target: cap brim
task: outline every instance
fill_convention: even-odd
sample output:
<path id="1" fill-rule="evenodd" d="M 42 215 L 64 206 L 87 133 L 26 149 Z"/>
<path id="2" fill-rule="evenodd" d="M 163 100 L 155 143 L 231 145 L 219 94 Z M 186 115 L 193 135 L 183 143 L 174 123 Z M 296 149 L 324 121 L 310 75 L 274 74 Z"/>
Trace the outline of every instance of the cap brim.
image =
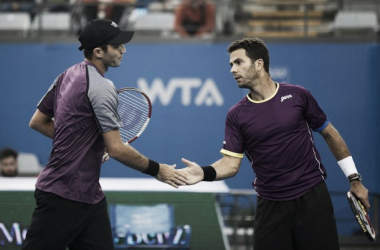
<path id="1" fill-rule="evenodd" d="M 126 30 L 121 30 L 119 34 L 116 37 L 106 43 L 113 44 L 125 44 L 129 42 L 132 38 L 134 34 L 134 31 Z"/>

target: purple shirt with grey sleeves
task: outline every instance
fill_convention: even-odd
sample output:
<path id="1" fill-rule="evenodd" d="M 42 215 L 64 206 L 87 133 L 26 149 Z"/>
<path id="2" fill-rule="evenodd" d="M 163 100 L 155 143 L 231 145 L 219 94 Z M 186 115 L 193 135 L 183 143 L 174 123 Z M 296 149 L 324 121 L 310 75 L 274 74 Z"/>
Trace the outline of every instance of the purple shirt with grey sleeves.
<path id="1" fill-rule="evenodd" d="M 104 198 L 104 194 L 99 183 L 102 159 L 106 147 L 101 134 L 121 127 L 121 121 L 117 111 L 117 92 L 113 83 L 102 75 L 93 64 L 85 61 L 71 67 L 57 77 L 45 95 L 38 104 L 38 109 L 44 114 L 50 117 L 54 117 L 55 123 L 55 132 L 53 140 L 53 146 L 49 161 L 39 176 L 35 187 L 46 192 L 50 192 L 70 200 L 86 203 L 95 204 Z"/>
<path id="2" fill-rule="evenodd" d="M 226 121 L 225 138 L 221 152 L 223 154 L 242 158 L 244 153 L 248 157 L 256 177 L 253 183 L 254 188 L 259 196 L 268 200 L 283 201 L 295 199 L 303 195 L 315 185 L 327 177 L 324 166 L 322 165 L 320 156 L 315 146 L 312 131 L 320 132 L 328 125 L 329 121 L 317 102 L 309 91 L 300 86 L 280 83 L 272 97 L 262 101 L 254 101 L 248 95 L 232 107 L 228 112 Z"/>

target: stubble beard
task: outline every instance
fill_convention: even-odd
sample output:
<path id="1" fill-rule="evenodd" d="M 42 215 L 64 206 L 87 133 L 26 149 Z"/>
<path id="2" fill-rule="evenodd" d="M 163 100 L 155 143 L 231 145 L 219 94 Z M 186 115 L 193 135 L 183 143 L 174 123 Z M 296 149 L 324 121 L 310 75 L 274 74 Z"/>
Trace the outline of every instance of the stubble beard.
<path id="1" fill-rule="evenodd" d="M 248 84 L 245 80 L 244 82 L 238 83 L 239 88 L 244 89 L 250 89 L 250 87 L 249 82 Z"/>

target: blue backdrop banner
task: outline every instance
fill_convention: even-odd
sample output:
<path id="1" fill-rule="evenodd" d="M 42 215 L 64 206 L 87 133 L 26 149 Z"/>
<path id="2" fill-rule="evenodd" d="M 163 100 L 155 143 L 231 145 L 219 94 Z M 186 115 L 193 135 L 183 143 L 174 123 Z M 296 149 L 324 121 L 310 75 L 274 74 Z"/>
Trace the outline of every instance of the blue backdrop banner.
<path id="1" fill-rule="evenodd" d="M 150 96 L 153 106 L 151 122 L 139 139 L 132 143 L 135 148 L 154 160 L 183 167 L 180 161 L 181 157 L 197 162 L 201 165 L 209 165 L 221 157 L 220 151 L 224 137 L 224 123 L 228 109 L 246 95 L 247 91 L 239 88 L 230 73 L 229 56 L 226 50 L 228 44 L 137 44 L 131 43 L 126 46 L 127 51 L 120 68 L 111 68 L 105 75 L 119 88 L 128 86 L 140 88 Z M 267 44 L 271 54 L 270 73 L 275 80 L 304 86 L 312 92 L 332 122 L 338 129 L 346 141 L 368 188 L 373 191 L 380 192 L 380 184 L 377 180 L 380 175 L 379 164 L 379 111 L 380 82 L 379 78 L 380 48 L 377 44 Z M 36 108 L 37 103 L 47 90 L 57 75 L 72 65 L 83 60 L 83 54 L 77 50 L 78 44 L 19 44 L 13 45 L 1 44 L 0 51 L 2 56 L 0 60 L 0 69 L 2 80 L 0 87 L 1 122 L 0 129 L 0 147 L 9 146 L 21 151 L 36 153 L 42 165 L 47 163 L 51 149 L 51 141 L 28 127 L 29 121 Z M 344 191 L 348 189 L 347 181 L 320 135 L 315 134 L 315 139 L 328 173 L 327 183 L 331 191 Z M 253 172 L 245 157 L 240 172 L 233 178 L 226 181 L 230 188 L 249 189 L 254 178 Z M 103 164 L 102 177 L 148 177 L 130 169 L 113 160 Z"/>

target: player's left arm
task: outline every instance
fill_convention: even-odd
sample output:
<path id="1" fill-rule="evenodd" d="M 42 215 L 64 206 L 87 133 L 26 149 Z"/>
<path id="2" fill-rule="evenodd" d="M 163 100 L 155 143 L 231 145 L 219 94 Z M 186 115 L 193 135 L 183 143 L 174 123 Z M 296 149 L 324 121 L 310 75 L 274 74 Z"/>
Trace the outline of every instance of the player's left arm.
<path id="1" fill-rule="evenodd" d="M 335 157 L 344 172 L 349 179 L 356 174 L 358 174 L 349 150 L 344 140 L 336 128 L 330 123 L 320 132 L 323 137 L 330 149 L 330 150 Z M 357 179 L 350 181 L 350 191 L 356 195 L 360 199 L 367 210 L 370 208 L 370 205 L 368 197 L 368 190 L 365 188 L 360 179 Z"/>
<path id="2" fill-rule="evenodd" d="M 46 115 L 39 110 L 37 109 L 31 119 L 29 125 L 29 127 L 52 139 L 53 139 L 54 135 L 54 119 Z"/>

